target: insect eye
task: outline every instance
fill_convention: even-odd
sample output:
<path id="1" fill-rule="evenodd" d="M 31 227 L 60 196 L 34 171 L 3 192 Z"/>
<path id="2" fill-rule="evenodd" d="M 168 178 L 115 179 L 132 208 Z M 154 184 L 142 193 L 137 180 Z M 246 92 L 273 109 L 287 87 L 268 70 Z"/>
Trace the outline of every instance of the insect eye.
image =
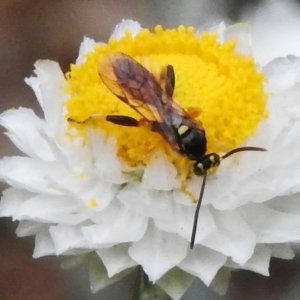
<path id="1" fill-rule="evenodd" d="M 204 175 L 206 170 L 205 171 L 203 163 L 199 162 L 196 162 L 194 165 L 194 171 L 195 175 L 199 176 L 203 176 Z"/>
<path id="2" fill-rule="evenodd" d="M 214 167 L 219 166 L 221 161 L 220 156 L 214 153 L 212 153 L 209 157 L 209 159 L 211 163 L 211 167 Z"/>

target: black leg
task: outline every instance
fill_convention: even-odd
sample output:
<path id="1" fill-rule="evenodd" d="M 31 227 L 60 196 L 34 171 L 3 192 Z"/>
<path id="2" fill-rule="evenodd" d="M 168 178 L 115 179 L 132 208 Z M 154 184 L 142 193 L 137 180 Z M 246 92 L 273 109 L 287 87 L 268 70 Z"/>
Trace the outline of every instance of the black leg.
<path id="1" fill-rule="evenodd" d="M 167 66 L 166 75 L 165 90 L 168 96 L 171 97 L 173 96 L 173 94 L 175 86 L 175 75 L 174 70 L 172 65 L 169 65 Z"/>
<path id="2" fill-rule="evenodd" d="M 149 128 L 150 130 L 155 131 L 160 131 L 156 128 L 160 128 L 157 122 L 153 121 L 150 121 L 143 118 L 139 120 L 136 120 L 135 118 L 127 116 L 119 115 L 93 115 L 83 121 L 77 121 L 71 118 L 68 119 L 69 122 L 75 122 L 79 124 L 82 124 L 92 120 L 103 119 L 114 124 L 122 126 L 131 127 L 139 127 L 144 126 Z"/>
<path id="3" fill-rule="evenodd" d="M 140 126 L 140 122 L 134 118 L 128 116 L 116 115 L 107 115 L 106 117 L 106 121 L 113 123 L 117 125 L 133 127 L 138 127 Z"/>
<path id="4" fill-rule="evenodd" d="M 68 119 L 69 122 L 74 122 L 79 124 L 83 124 L 93 120 L 101 120 L 99 119 L 105 120 L 109 122 L 113 123 L 117 125 L 133 127 L 137 127 L 141 126 L 141 121 L 139 121 L 134 118 L 128 116 L 118 115 L 93 115 L 82 121 L 77 121 L 71 118 Z"/>

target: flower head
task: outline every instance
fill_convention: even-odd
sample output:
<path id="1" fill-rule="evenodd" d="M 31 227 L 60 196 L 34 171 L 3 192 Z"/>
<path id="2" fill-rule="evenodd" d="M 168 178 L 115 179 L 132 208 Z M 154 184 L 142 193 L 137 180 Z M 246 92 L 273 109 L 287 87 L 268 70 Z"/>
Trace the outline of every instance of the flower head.
<path id="1" fill-rule="evenodd" d="M 122 21 L 107 44 L 97 44 L 86 38 L 81 46 L 79 58 L 65 78 L 56 62 L 40 61 L 36 63 L 35 75 L 25 80 L 33 89 L 44 111 L 45 119 L 38 118 L 32 110 L 21 108 L 4 112 L 0 120 L 14 144 L 28 156 L 6 157 L 0 161 L 0 178 L 12 186 L 4 192 L 0 207 L 0 214 L 19 221 L 18 236 L 36 235 L 34 257 L 49 255 L 75 255 L 91 265 L 92 290 L 97 290 L 127 274 L 134 267 L 140 265 L 151 281 L 156 283 L 174 299 L 179 299 L 196 276 L 208 285 L 231 269 L 249 269 L 267 276 L 270 257 L 293 258 L 293 252 L 288 243 L 299 240 L 300 211 L 297 197 L 299 190 L 300 155 L 296 149 L 300 124 L 300 104 L 298 100 L 299 60 L 294 57 L 277 59 L 261 70 L 250 55 L 249 26 L 241 24 L 227 27 L 221 23 L 217 32 L 196 33 L 192 27 L 167 30 L 158 25 L 152 33 L 133 21 Z M 125 53 L 143 65 L 158 80 L 162 70 L 168 65 L 172 65 L 175 73 L 174 101 L 205 129 L 207 140 L 207 152 L 224 153 L 240 145 L 258 146 L 268 149 L 267 153 L 240 153 L 225 160 L 214 174 L 209 174 L 200 214 L 194 249 L 190 251 L 189 246 L 195 209 L 194 199 L 198 199 L 202 179 L 191 172 L 191 163 L 188 158 L 172 148 L 161 135 L 144 126 L 133 128 L 112 124 L 100 116 L 119 115 L 140 119 L 139 114 L 115 96 L 102 82 L 97 71 L 98 61 L 115 52 Z"/>
<path id="2" fill-rule="evenodd" d="M 231 39 L 220 43 L 217 31 L 195 35 L 193 27 L 178 26 L 179 29 L 165 30 L 160 26 L 156 26 L 153 33 L 144 28 L 134 36 L 129 30 L 119 39 L 111 38 L 107 45 L 96 45 L 93 51 L 88 53 L 84 62 L 79 65 L 73 65 L 67 76 L 67 90 L 71 96 L 66 103 L 67 117 L 79 121 L 85 120 L 93 115 L 117 114 L 140 118 L 136 111 L 120 101 L 114 94 L 105 87 L 97 71 L 97 62 L 110 53 L 117 52 L 125 53 L 133 58 L 150 70 L 152 74 L 159 78 L 162 68 L 167 65 L 172 65 L 175 71 L 176 83 L 174 97 L 179 105 L 187 111 L 191 113 L 196 121 L 203 124 L 206 132 L 208 144 L 208 152 L 224 152 L 236 147 L 248 137 L 254 133 L 258 124 L 266 115 L 266 101 L 267 95 L 263 89 L 264 77 L 262 72 L 257 71 L 254 59 L 250 56 L 243 55 L 235 51 L 236 41 Z M 159 149 L 168 154 L 170 161 L 174 162 L 176 155 L 162 137 L 146 128 L 131 128 L 113 125 L 105 121 L 95 126 L 114 136 L 117 142 L 117 154 L 130 165 L 147 164 L 154 150 Z"/>

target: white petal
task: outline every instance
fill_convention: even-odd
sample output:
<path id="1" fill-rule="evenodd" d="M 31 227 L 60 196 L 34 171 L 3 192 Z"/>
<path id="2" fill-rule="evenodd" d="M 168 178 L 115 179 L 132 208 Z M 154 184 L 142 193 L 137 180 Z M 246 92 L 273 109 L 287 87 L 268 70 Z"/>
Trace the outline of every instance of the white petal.
<path id="1" fill-rule="evenodd" d="M 188 241 L 190 241 L 193 224 L 194 217 L 195 213 L 195 208 L 193 205 L 192 207 L 183 205 L 175 205 L 174 213 L 174 217 L 172 221 L 162 220 L 155 220 L 155 225 L 160 229 L 167 232 L 176 233 L 183 237 Z M 198 244 L 204 239 L 217 229 L 217 228 L 211 213 L 207 206 L 205 205 L 201 207 L 198 220 L 197 233 L 196 231 L 195 243 Z"/>
<path id="2" fill-rule="evenodd" d="M 199 278 L 208 286 L 214 278 L 220 268 L 226 263 L 227 257 L 220 253 L 202 246 L 196 245 L 194 249 L 190 250 L 187 256 L 179 265 L 180 268 L 189 273 Z"/>
<path id="3" fill-rule="evenodd" d="M 32 159 L 25 157 L 4 157 L 0 162 L 0 178 L 11 186 L 30 191 L 36 193 L 44 193 L 58 195 L 62 193 L 50 187 L 48 182 L 46 179 L 47 175 L 53 166 L 49 163 Z"/>
<path id="4" fill-rule="evenodd" d="M 243 217 L 250 226 L 255 233 L 257 237 L 257 243 L 282 243 L 287 242 L 296 241 L 300 239 L 300 218 L 299 216 L 287 213 L 278 212 L 265 206 L 261 204 L 248 204 L 238 209 Z"/>
<path id="5" fill-rule="evenodd" d="M 199 197 L 200 192 L 203 178 L 198 176 L 192 176 L 192 178 L 188 179 L 185 183 L 185 188 L 188 192 L 192 194 L 195 199 L 198 199 Z M 190 206 L 194 206 L 193 202 L 190 196 L 186 193 L 185 193 L 180 189 L 175 189 L 173 192 L 174 199 L 176 203 L 185 205 Z M 207 203 L 208 201 L 206 196 L 204 200 L 203 198 L 203 202 L 205 199 Z"/>
<path id="6" fill-rule="evenodd" d="M 271 250 L 263 245 L 257 245 L 254 252 L 253 256 L 249 260 L 247 263 L 242 266 L 235 263 L 229 262 L 226 265 L 232 268 L 250 270 L 263 275 L 265 276 L 269 276 L 269 266 L 271 255 Z"/>
<path id="7" fill-rule="evenodd" d="M 87 218 L 87 213 L 83 210 L 81 205 L 78 204 L 71 199 L 65 196 L 56 196 L 38 195 L 27 200 L 21 205 L 18 218 L 23 219 L 29 219 L 49 223 L 77 224 L 81 223 L 83 221 Z"/>
<path id="8" fill-rule="evenodd" d="M 193 204 L 191 197 L 186 193 L 182 191 L 179 189 L 175 189 L 173 192 L 173 197 L 175 202 L 180 205 L 192 206 Z M 190 191 L 189 188 L 188 191 Z M 193 193 L 192 193 L 193 195 L 195 194 Z"/>
<path id="9" fill-rule="evenodd" d="M 94 186 L 96 181 L 98 182 L 97 178 L 92 176 L 88 173 L 80 172 L 74 172 L 73 170 L 69 170 L 67 166 L 62 162 L 58 162 L 51 165 L 52 167 L 49 171 L 47 175 L 48 180 L 50 185 L 54 187 L 58 190 L 64 193 L 74 196 L 78 195 L 86 190 L 91 190 Z"/>
<path id="10" fill-rule="evenodd" d="M 170 193 L 144 189 L 140 183 L 128 183 L 119 193 L 117 197 L 120 201 L 122 203 L 131 210 L 146 217 L 150 217 L 156 219 L 164 220 L 165 221 L 173 219 L 172 204 L 172 194 Z"/>
<path id="11" fill-rule="evenodd" d="M 3 191 L 3 195 L 0 204 L 0 216 L 3 217 L 12 217 L 14 221 L 15 220 L 18 219 L 20 212 L 20 208 L 22 204 L 33 196 L 33 194 L 25 190 L 21 190 L 14 188 L 9 188 Z"/>
<path id="12" fill-rule="evenodd" d="M 286 140 L 287 136 L 285 134 L 293 129 L 293 124 L 297 124 L 299 116 L 299 112 L 300 104 L 298 98 L 300 88 L 299 84 L 292 85 L 292 87 L 276 94 L 268 100 L 268 108 L 271 112 L 269 117 L 264 123 L 268 124 L 270 128 L 268 133 L 274 134 L 270 137 L 267 137 L 267 133 L 259 130 L 256 136 L 263 136 L 272 142 L 277 142 L 276 145 L 281 149 L 286 147 Z M 277 141 L 278 137 L 281 133 L 285 141 L 283 145 Z M 277 88 L 281 88 L 279 84 L 276 84 Z M 284 77 L 280 78 L 284 81 Z M 273 150 L 269 147 L 268 150 Z M 271 144 L 268 146 L 272 146 L 274 146 Z M 289 159 L 288 155 L 286 158 Z"/>
<path id="13" fill-rule="evenodd" d="M 118 274 L 117 274 L 111 278 L 108 277 L 105 267 L 98 257 L 97 256 L 98 260 L 97 262 L 94 258 L 90 263 L 89 265 L 90 271 L 90 279 L 91 285 L 90 287 L 92 292 L 95 293 L 116 282 L 120 280 L 131 272 L 131 270 L 126 270 Z"/>
<path id="14" fill-rule="evenodd" d="M 115 197 L 119 189 L 119 186 L 110 183 L 99 181 L 98 177 L 92 174 L 88 173 L 74 173 L 69 170 L 61 163 L 57 163 L 56 165 L 52 165 L 53 167 L 47 178 L 52 187 L 54 187 L 66 195 L 72 198 L 86 206 L 90 209 L 100 211 L 109 205 L 109 204 Z M 94 204 L 93 208 L 90 204 L 91 200 Z"/>
<path id="15" fill-rule="evenodd" d="M 48 226 L 42 223 L 37 222 L 28 220 L 20 220 L 18 226 L 16 230 L 16 235 L 19 237 L 25 237 L 33 235 L 36 235 L 38 232 L 47 228 L 48 230 Z"/>
<path id="16" fill-rule="evenodd" d="M 254 253 L 250 260 L 248 261 L 244 267 L 247 269 L 263 275 L 265 276 L 269 276 L 269 265 L 271 256 L 271 252 L 268 248 L 263 246 L 264 245 L 258 245 L 256 248 Z"/>
<path id="17" fill-rule="evenodd" d="M 96 253 L 98 254 L 106 268 L 108 275 L 110 278 L 124 270 L 125 270 L 137 265 L 137 263 L 133 260 L 131 258 L 128 253 L 129 244 L 120 244 L 118 245 L 110 248 L 97 250 Z"/>
<path id="18" fill-rule="evenodd" d="M 195 206 L 190 207 L 177 205 L 175 208 L 175 214 L 176 224 L 178 228 L 177 232 L 181 232 L 179 234 L 184 237 L 189 241 L 191 236 L 192 228 L 194 219 L 195 211 Z M 207 206 L 203 205 L 200 210 L 198 220 L 197 228 L 197 232 L 195 238 L 195 244 L 199 243 L 217 229 L 217 227 L 211 212 Z"/>
<path id="19" fill-rule="evenodd" d="M 0 115 L 0 124 L 6 128 L 7 132 L 5 133 L 18 148 L 24 153 L 33 158 L 37 158 L 48 161 L 51 161 L 55 159 L 51 148 L 48 143 L 44 137 L 46 135 L 45 128 L 46 125 L 44 121 L 38 118 L 31 109 L 19 108 L 5 111 L 4 113 Z"/>
<path id="20" fill-rule="evenodd" d="M 92 150 L 92 154 L 94 158 L 95 162 L 95 173 L 102 181 L 109 182 L 119 184 L 124 183 L 125 179 L 122 174 L 121 165 L 120 161 L 117 155 L 117 147 L 115 138 L 111 137 L 107 139 L 105 138 L 104 134 L 98 133 L 100 132 L 90 131 L 89 134 L 89 139 L 91 146 Z"/>
<path id="21" fill-rule="evenodd" d="M 275 93 L 281 92 L 292 87 L 296 83 L 300 83 L 300 60 L 297 56 L 288 55 L 290 56 L 277 58 L 267 64 L 264 68 L 264 75 L 268 78 L 268 82 L 266 86 L 266 90 Z"/>
<path id="22" fill-rule="evenodd" d="M 290 244 L 272 244 L 268 245 L 265 245 L 265 247 L 269 248 L 271 251 L 271 256 L 274 257 L 282 259 L 293 259 L 295 256 L 295 254 Z"/>
<path id="23" fill-rule="evenodd" d="M 230 170 L 231 164 L 228 170 L 228 163 L 231 162 L 230 158 L 224 161 L 216 173 L 208 176 L 206 184 L 204 196 L 202 200 L 202 205 L 209 204 L 213 204 L 217 208 L 223 210 L 224 202 L 227 203 L 228 194 L 236 185 L 236 178 L 239 175 L 238 170 L 234 169 L 234 171 Z M 202 184 L 203 178 L 198 176 L 194 175 L 191 179 L 187 180 L 185 189 L 190 192 L 194 197 L 194 198 L 198 200 Z M 190 196 L 179 190 L 174 190 L 174 198 L 177 203 L 190 206 L 195 206 L 195 203 L 191 200 Z M 225 190 L 224 185 L 226 188 Z"/>
<path id="24" fill-rule="evenodd" d="M 66 161 L 67 168 L 75 174 L 82 174 L 84 175 L 90 171 L 93 164 L 93 158 L 91 154 L 91 150 L 88 146 L 84 146 L 83 136 L 76 139 L 71 140 L 70 138 L 65 136 L 65 131 L 61 130 L 60 132 L 62 136 L 61 138 L 57 138 L 56 141 L 59 145 L 61 153 L 61 160 Z"/>
<path id="25" fill-rule="evenodd" d="M 211 26 L 211 24 L 205 24 L 204 26 L 200 26 L 196 31 L 195 34 L 200 36 L 204 33 L 202 32 L 216 32 L 218 33 L 218 37 L 217 40 L 221 43 L 225 42 L 224 41 L 224 33 L 226 29 L 226 25 L 224 21 L 222 21 L 216 25 Z"/>
<path id="26" fill-rule="evenodd" d="M 276 196 L 287 194 L 287 192 L 298 192 L 300 187 L 298 177 L 300 166 L 300 152 L 294 150 L 295 145 L 300 142 L 298 133 L 300 129 L 300 105 L 298 97 L 300 90 L 300 86 L 296 85 L 294 87 L 271 98 L 268 105 L 271 112 L 269 118 L 260 124 L 257 134 L 246 142 L 249 145 L 258 145 L 267 149 L 267 152 L 245 153 L 238 154 L 224 162 L 219 171 L 214 177 L 218 178 L 218 181 L 225 184 L 226 190 L 221 198 L 218 194 L 212 202 L 215 208 L 223 210 L 226 209 L 234 209 L 245 204 L 250 201 L 257 202 L 264 202 Z M 208 184 L 204 197 L 209 197 L 211 185 Z M 224 168 L 229 161 L 231 163 L 225 171 Z M 225 175 L 229 175 L 222 181 L 221 178 Z M 282 162 L 282 157 L 284 157 L 284 165 Z M 233 162 L 238 159 L 238 164 Z M 224 194 L 228 191 L 230 194 Z M 214 191 L 218 191 L 217 187 Z M 228 183 L 226 186 L 226 179 Z"/>
<path id="27" fill-rule="evenodd" d="M 79 226 L 73 226 L 60 224 L 56 226 L 51 226 L 49 230 L 51 237 L 53 241 L 56 252 L 56 255 L 68 254 L 73 253 L 72 250 L 77 249 L 89 249 L 92 247 L 91 246 L 88 241 L 87 241 L 83 235 Z"/>
<path id="28" fill-rule="evenodd" d="M 37 258 L 45 256 L 54 255 L 55 255 L 56 251 L 55 250 L 54 244 L 52 240 L 49 232 L 47 227 L 47 229 L 37 232 L 35 239 L 35 247 L 33 255 L 33 258 Z"/>
<path id="29" fill-rule="evenodd" d="M 256 244 L 256 236 L 250 228 L 246 223 L 238 212 L 234 211 L 224 211 L 220 212 L 216 210 L 212 210 L 215 222 L 217 226 L 217 230 L 211 234 L 201 242 L 201 244 L 217 251 L 224 254 L 224 255 L 232 257 L 232 260 L 240 264 L 244 264 L 252 255 Z"/>
<path id="30" fill-rule="evenodd" d="M 79 65 L 86 61 L 85 55 L 90 52 L 94 51 L 94 46 L 98 44 L 105 44 L 103 43 L 96 43 L 93 39 L 86 37 L 85 36 L 83 40 L 81 43 L 79 50 L 79 54 L 77 59 L 76 60 L 76 65 Z"/>
<path id="31" fill-rule="evenodd" d="M 218 272 L 213 280 L 210 285 L 210 289 L 217 293 L 217 294 L 221 296 L 225 296 L 227 292 L 231 277 L 231 273 L 232 273 L 230 268 L 222 267 Z"/>
<path id="32" fill-rule="evenodd" d="M 160 287 L 170 296 L 172 300 L 180 300 L 184 294 L 193 282 L 195 278 L 195 277 L 177 268 L 175 268 L 171 270 L 157 281 L 156 284 Z"/>
<path id="33" fill-rule="evenodd" d="M 153 225 L 151 223 L 148 227 L 147 232 L 141 240 L 133 244 L 129 249 L 129 254 L 131 258 L 141 265 L 148 276 L 150 281 L 154 282 L 164 275 L 168 271 L 177 265 L 185 258 L 187 251 L 187 241 L 175 234 L 166 233 L 159 230 Z"/>
<path id="34" fill-rule="evenodd" d="M 92 208 L 98 211 L 100 211 L 106 208 L 115 197 L 117 193 L 119 188 L 115 185 L 110 184 L 102 182 L 95 182 L 95 184 L 90 186 L 92 187 L 81 192 L 77 195 L 83 202 L 87 207 L 91 209 Z M 90 200 L 95 201 L 96 205 L 97 206 L 91 207 L 90 204 Z"/>
<path id="35" fill-rule="evenodd" d="M 174 165 L 169 162 L 166 156 L 160 152 L 159 152 L 152 156 L 150 161 L 147 165 L 145 169 L 142 181 L 144 188 L 150 188 L 165 191 L 169 191 L 180 186 L 179 180 L 175 177 L 177 177 L 177 171 Z"/>
<path id="36" fill-rule="evenodd" d="M 55 136 L 62 128 L 63 121 L 65 123 L 64 127 L 66 128 L 66 122 L 63 118 L 63 102 L 68 98 L 67 94 L 63 93 L 62 86 L 65 81 L 64 75 L 59 67 L 58 63 L 48 60 L 41 60 L 36 62 L 35 67 L 35 73 L 37 77 L 26 78 L 25 82 L 32 87 L 44 112 L 46 121 L 50 130 Z"/>
<path id="37" fill-rule="evenodd" d="M 90 242 L 94 244 L 109 244 L 130 242 L 139 240 L 144 234 L 146 230 L 148 221 L 146 218 L 133 212 L 129 210 L 125 207 L 120 205 L 109 205 L 111 206 L 102 211 L 99 215 L 98 225 L 85 226 L 81 228 L 84 235 L 88 240 Z"/>
<path id="38" fill-rule="evenodd" d="M 111 36 L 111 38 L 114 38 L 118 40 L 122 38 L 125 34 L 126 30 L 130 30 L 130 33 L 131 31 L 133 37 L 142 30 L 142 29 L 141 25 L 137 22 L 129 19 L 123 19 L 122 22 L 117 25 L 114 30 Z"/>
<path id="39" fill-rule="evenodd" d="M 243 198 L 244 203 L 250 202 L 261 203 L 269 200 L 279 195 L 292 188 L 300 182 L 297 176 L 299 174 L 300 166 L 300 161 L 293 164 L 287 164 L 283 166 L 275 166 L 265 169 L 258 173 L 254 174 L 241 182 L 239 186 L 236 191 L 236 197 Z M 243 202 L 239 202 L 240 206 Z"/>
<path id="40" fill-rule="evenodd" d="M 224 32 L 224 41 L 233 40 L 237 42 L 235 49 L 235 51 L 246 56 L 251 56 L 252 54 L 252 49 L 251 36 L 250 32 L 251 28 L 249 24 L 243 23 L 239 23 L 227 27 L 225 31 Z"/>
<path id="41" fill-rule="evenodd" d="M 253 49 L 254 57 L 262 66 L 274 58 L 291 54 L 300 56 L 299 44 L 298 40 L 294 37 L 298 35 L 298 28 L 300 27 L 299 12 L 299 7 L 296 1 L 275 1 L 271 0 L 267 1 L 260 1 L 258 5 L 253 5 L 253 11 L 249 10 L 250 5 L 241 19 L 248 20 L 252 26 Z"/>
<path id="42" fill-rule="evenodd" d="M 227 161 L 225 160 L 216 173 L 211 175 L 207 179 L 205 190 L 202 203 L 205 204 L 212 204 L 217 210 L 221 210 L 228 209 L 227 206 L 232 200 L 232 195 L 230 194 L 234 189 L 238 182 L 237 178 L 239 174 L 238 170 L 236 170 L 240 168 L 234 168 L 234 165 L 230 165 L 229 169 L 227 164 L 233 163 L 228 157 Z"/>
<path id="43" fill-rule="evenodd" d="M 285 213 L 289 213 L 300 216 L 300 195 L 298 192 L 297 194 L 284 196 L 280 196 L 272 199 L 271 200 L 264 203 L 265 206 L 276 211 Z"/>

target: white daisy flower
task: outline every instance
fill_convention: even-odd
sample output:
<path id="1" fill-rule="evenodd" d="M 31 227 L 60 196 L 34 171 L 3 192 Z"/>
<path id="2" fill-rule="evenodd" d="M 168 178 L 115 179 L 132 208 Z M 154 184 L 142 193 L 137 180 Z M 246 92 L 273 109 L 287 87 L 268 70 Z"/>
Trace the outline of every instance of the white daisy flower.
<path id="1" fill-rule="evenodd" d="M 155 27 L 154 32 L 142 28 L 137 22 L 126 20 L 117 26 L 108 44 L 98 44 L 85 37 L 77 61 L 65 77 L 57 63 L 50 61 L 38 61 L 35 66 L 35 75 L 25 80 L 33 89 L 45 115 L 44 119 L 38 118 L 32 110 L 24 108 L 8 110 L 1 115 L 0 121 L 10 139 L 26 155 L 17 157 L 4 157 L 0 162 L 0 179 L 12 186 L 4 192 L 0 206 L 0 215 L 19 221 L 17 236 L 35 235 L 34 258 L 50 255 L 68 255 L 67 266 L 86 262 L 90 267 L 91 288 L 94 293 L 138 268 L 144 293 L 167 293 L 171 299 L 180 299 L 196 277 L 222 293 L 227 283 L 232 269 L 247 269 L 267 276 L 271 256 L 290 260 L 294 255 L 290 243 L 300 241 L 300 203 L 298 197 L 300 189 L 300 152 L 296 150 L 300 139 L 300 121 L 299 82 L 300 60 L 295 57 L 277 58 L 262 69 L 251 56 L 249 25 L 240 24 L 227 27 L 222 23 L 211 32 L 198 33 L 191 27 L 165 30 L 160 26 Z M 221 155 L 239 146 L 253 146 L 265 148 L 268 152 L 241 152 L 224 160 L 216 172 L 208 175 L 195 238 L 195 248 L 189 249 L 195 210 L 203 178 L 193 174 L 190 160 L 172 149 L 162 136 L 145 126 L 136 128 L 115 125 L 98 117 L 108 115 L 124 115 L 133 118 L 140 118 L 135 111 L 115 96 L 119 88 L 109 92 L 97 72 L 97 62 L 115 52 L 122 52 L 140 62 L 157 78 L 166 65 L 173 65 L 176 78 L 174 98 L 205 130 L 207 141 L 207 153 L 215 152 Z"/>

